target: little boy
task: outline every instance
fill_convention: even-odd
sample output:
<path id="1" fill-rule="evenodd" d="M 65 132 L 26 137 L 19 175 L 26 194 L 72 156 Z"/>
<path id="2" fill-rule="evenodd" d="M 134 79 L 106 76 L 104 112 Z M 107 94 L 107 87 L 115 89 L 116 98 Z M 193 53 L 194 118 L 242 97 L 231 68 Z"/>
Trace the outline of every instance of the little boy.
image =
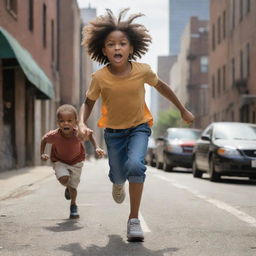
<path id="1" fill-rule="evenodd" d="M 55 174 L 58 180 L 62 185 L 66 187 L 65 192 L 65 197 L 67 200 L 71 199 L 70 212 L 70 219 L 74 219 L 79 218 L 78 210 L 76 202 L 77 192 L 77 188 L 80 181 L 81 172 L 85 158 L 85 151 L 83 143 L 87 138 L 82 138 L 78 137 L 77 126 L 77 122 L 78 116 L 77 111 L 72 105 L 66 104 L 59 107 L 56 113 L 57 117 L 57 121 L 59 128 L 50 131 L 46 133 L 43 137 L 41 141 L 41 159 L 45 161 L 49 159 L 48 155 L 44 153 L 45 149 L 47 143 L 52 144 L 51 153 L 50 158 L 53 164 L 53 169 L 55 170 Z M 100 157 L 104 156 L 104 152 L 97 144 L 93 135 L 93 133 L 89 138 L 95 149 L 97 155 Z"/>

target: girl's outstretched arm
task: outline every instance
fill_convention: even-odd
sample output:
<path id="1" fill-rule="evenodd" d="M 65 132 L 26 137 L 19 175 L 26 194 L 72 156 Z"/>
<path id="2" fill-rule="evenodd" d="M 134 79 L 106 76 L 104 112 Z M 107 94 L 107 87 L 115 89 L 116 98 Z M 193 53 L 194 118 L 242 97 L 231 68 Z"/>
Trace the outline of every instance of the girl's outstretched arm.
<path id="1" fill-rule="evenodd" d="M 91 135 L 90 133 L 89 139 L 90 141 L 93 145 L 96 153 L 98 157 L 104 157 L 104 153 L 105 154 L 103 149 L 100 148 L 97 143 L 93 133 Z"/>
<path id="2" fill-rule="evenodd" d="M 79 113 L 78 128 L 78 132 L 82 135 L 88 137 L 92 132 L 92 130 L 88 128 L 86 124 L 85 123 L 88 119 L 94 106 L 95 102 L 96 101 L 91 100 L 87 98 L 86 98 L 85 102 L 81 105 Z"/>
<path id="3" fill-rule="evenodd" d="M 174 104 L 179 110 L 181 114 L 182 119 L 186 122 L 188 123 L 192 123 L 194 119 L 194 115 L 189 111 L 185 108 L 171 88 L 165 83 L 159 79 L 157 84 L 155 87 L 160 94 L 161 94 Z"/>

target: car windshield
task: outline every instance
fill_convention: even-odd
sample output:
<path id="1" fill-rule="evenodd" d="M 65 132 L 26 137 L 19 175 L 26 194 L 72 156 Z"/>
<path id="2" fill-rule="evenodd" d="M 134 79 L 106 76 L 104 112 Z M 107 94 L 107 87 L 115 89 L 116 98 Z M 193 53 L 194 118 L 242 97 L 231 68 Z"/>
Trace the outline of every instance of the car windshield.
<path id="1" fill-rule="evenodd" d="M 200 136 L 201 132 L 196 130 L 182 129 L 171 129 L 173 130 L 169 131 L 168 132 L 167 138 L 169 139 L 173 139 L 190 140 L 197 140 Z"/>
<path id="2" fill-rule="evenodd" d="M 254 126 L 247 124 L 237 124 L 233 123 L 235 124 L 225 124 L 217 125 L 214 135 L 215 139 L 219 139 L 238 140 L 256 140 L 256 126 Z"/>

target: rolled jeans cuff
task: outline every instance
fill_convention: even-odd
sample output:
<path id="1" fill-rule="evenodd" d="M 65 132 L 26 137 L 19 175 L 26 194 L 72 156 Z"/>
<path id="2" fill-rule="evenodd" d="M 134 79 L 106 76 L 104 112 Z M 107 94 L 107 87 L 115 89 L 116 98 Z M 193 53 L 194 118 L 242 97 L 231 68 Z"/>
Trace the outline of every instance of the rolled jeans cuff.
<path id="1" fill-rule="evenodd" d="M 145 176 L 129 176 L 128 179 L 129 183 L 144 183 L 145 179 Z"/>

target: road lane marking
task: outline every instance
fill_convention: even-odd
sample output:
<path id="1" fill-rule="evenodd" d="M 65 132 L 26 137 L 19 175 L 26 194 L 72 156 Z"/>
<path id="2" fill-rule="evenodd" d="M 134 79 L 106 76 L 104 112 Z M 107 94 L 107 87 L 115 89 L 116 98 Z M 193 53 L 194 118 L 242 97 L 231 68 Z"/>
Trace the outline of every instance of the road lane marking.
<path id="1" fill-rule="evenodd" d="M 146 233 L 151 232 L 151 231 L 145 221 L 141 213 L 139 211 L 139 217 L 142 229 L 144 233 Z"/>
<path id="2" fill-rule="evenodd" d="M 176 187 L 187 191 L 193 194 L 193 195 L 210 203 L 218 208 L 222 209 L 226 211 L 239 219 L 244 222 L 248 224 L 253 227 L 256 227 L 256 219 L 253 217 L 245 213 L 226 203 L 216 199 L 208 197 L 191 188 L 188 187 L 180 184 L 159 174 L 153 174 L 157 177 L 161 179 L 171 183 L 172 185 Z"/>

